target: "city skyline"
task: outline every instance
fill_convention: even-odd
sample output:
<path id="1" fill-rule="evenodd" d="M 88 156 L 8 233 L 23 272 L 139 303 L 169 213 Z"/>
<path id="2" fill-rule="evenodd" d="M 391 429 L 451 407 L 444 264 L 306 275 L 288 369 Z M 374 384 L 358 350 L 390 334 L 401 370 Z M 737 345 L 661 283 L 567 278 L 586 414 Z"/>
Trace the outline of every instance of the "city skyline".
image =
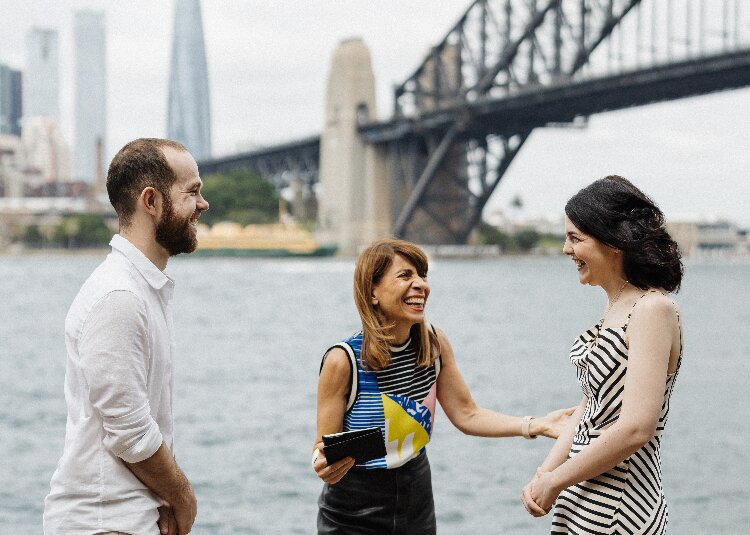
<path id="1" fill-rule="evenodd" d="M 360 34 L 371 51 L 376 79 L 379 118 L 386 119 L 392 110 L 391 86 L 407 77 L 469 5 L 464 1 L 434 4 L 425 0 L 410 0 L 385 10 L 357 1 L 346 11 L 332 1 L 312 1 L 301 6 L 257 2 L 229 5 L 219 2 L 204 1 L 203 18 L 212 100 L 214 154 L 218 155 L 313 135 L 322 131 L 325 81 L 334 47 L 341 39 Z M 595 178 L 616 172 L 632 179 L 657 200 L 669 218 L 725 216 L 745 224 L 750 223 L 750 210 L 743 201 L 750 193 L 750 185 L 745 177 L 750 164 L 745 139 L 750 118 L 750 89 L 729 92 L 592 116 L 586 129 L 540 129 L 534 132 L 504 178 L 487 209 L 507 208 L 517 194 L 524 200 L 524 212 L 528 217 L 559 215 L 567 197 Z M 91 7 L 105 10 L 108 22 L 109 102 L 110 129 L 107 146 L 108 158 L 129 139 L 144 135 L 165 136 L 172 3 L 81 1 L 55 2 L 40 0 L 30 3 L 6 0 L 0 28 L 0 62 L 15 68 L 24 67 L 13 44 L 32 26 L 57 25 L 61 32 L 61 60 L 64 64 L 65 28 L 74 8 Z M 63 114 L 70 114 L 71 88 L 64 83 Z M 63 116 L 64 130 L 71 128 Z"/>

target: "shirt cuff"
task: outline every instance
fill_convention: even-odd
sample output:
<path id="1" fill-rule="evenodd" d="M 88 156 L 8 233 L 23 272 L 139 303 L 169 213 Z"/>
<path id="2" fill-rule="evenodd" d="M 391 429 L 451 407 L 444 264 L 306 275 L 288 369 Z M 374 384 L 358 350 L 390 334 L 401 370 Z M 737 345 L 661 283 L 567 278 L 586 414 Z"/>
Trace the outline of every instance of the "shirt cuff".
<path id="1" fill-rule="evenodd" d="M 156 453 L 163 440 L 159 427 L 150 413 L 150 407 L 148 403 L 142 407 L 124 416 L 103 418 L 103 425 L 105 433 L 104 444 L 109 450 L 124 461 L 132 464 L 147 459 Z"/>

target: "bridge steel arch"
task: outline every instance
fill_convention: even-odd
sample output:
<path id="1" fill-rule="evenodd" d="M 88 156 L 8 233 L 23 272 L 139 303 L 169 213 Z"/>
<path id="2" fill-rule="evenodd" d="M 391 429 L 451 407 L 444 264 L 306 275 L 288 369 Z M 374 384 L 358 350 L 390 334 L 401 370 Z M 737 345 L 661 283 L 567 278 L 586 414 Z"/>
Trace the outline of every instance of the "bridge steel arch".
<path id="1" fill-rule="evenodd" d="M 481 218 L 482 210 L 534 128 L 552 125 L 575 125 L 594 113 L 750 85 L 750 49 L 743 40 L 741 0 L 560 0 L 475 0 L 441 41 L 404 83 L 396 87 L 394 117 L 388 122 L 361 126 L 360 133 L 367 142 L 387 144 L 391 163 L 393 234 L 422 243 L 465 243 Z"/>

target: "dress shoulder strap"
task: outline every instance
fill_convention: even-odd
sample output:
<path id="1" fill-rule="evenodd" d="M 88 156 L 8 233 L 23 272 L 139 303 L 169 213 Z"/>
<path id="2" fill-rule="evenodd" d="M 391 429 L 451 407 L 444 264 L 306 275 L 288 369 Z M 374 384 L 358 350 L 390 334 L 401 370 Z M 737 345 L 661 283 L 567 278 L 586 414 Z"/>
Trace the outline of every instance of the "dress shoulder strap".
<path id="1" fill-rule="evenodd" d="M 683 334 L 681 319 L 680 313 L 676 305 L 672 299 L 673 308 L 676 316 L 679 333 L 680 345 L 678 362 L 677 367 L 679 369 L 680 364 L 684 347 Z"/>
<path id="2" fill-rule="evenodd" d="M 349 359 L 350 367 L 350 372 L 347 407 L 346 405 L 346 411 L 350 410 L 356 399 L 358 391 L 358 372 L 357 357 L 353 348 L 349 343 L 344 341 L 331 346 L 325 353 L 322 359 L 319 372 L 321 372 L 326 358 L 331 350 L 335 348 L 339 348 L 345 351 Z"/>
<path id="3" fill-rule="evenodd" d="M 623 327 L 623 331 L 627 331 L 627 328 L 632 315 L 637 305 L 641 300 L 645 296 L 650 293 L 661 293 L 654 289 L 649 289 L 639 296 L 635 301 L 628 315 L 625 323 Z"/>

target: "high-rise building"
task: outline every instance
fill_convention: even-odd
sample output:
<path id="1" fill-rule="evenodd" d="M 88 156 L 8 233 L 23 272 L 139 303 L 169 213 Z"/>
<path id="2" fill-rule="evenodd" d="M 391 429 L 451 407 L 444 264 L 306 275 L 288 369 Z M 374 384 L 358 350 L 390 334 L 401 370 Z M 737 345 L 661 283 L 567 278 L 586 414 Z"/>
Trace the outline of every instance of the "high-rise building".
<path id="1" fill-rule="evenodd" d="M 58 56 L 58 35 L 57 30 L 52 29 L 34 28 L 27 34 L 26 47 L 26 69 L 23 87 L 23 117 L 32 117 L 41 116 L 59 120 L 59 79 Z"/>
<path id="2" fill-rule="evenodd" d="M 5 65 L 0 65 L 0 134 L 7 134 L 19 136 L 21 132 L 20 123 L 22 112 L 22 73 Z"/>
<path id="3" fill-rule="evenodd" d="M 70 150 L 61 133 L 57 123 L 53 118 L 42 116 L 24 117 L 21 137 L 24 148 L 25 158 L 29 179 L 33 176 L 41 182 L 65 182 L 70 180 L 71 172 Z"/>
<path id="4" fill-rule="evenodd" d="M 99 163 L 96 158 L 103 157 L 101 148 L 106 146 L 106 45 L 104 15 L 102 11 L 85 10 L 75 11 L 74 23 L 75 67 L 74 179 L 93 183 L 97 173 Z"/>
<path id="5" fill-rule="evenodd" d="M 211 153 L 211 136 L 209 92 L 206 57 L 205 53 L 200 0 L 175 0 L 174 9 L 174 22 L 168 105 L 168 137 L 185 145 L 197 160 L 209 157 Z"/>

